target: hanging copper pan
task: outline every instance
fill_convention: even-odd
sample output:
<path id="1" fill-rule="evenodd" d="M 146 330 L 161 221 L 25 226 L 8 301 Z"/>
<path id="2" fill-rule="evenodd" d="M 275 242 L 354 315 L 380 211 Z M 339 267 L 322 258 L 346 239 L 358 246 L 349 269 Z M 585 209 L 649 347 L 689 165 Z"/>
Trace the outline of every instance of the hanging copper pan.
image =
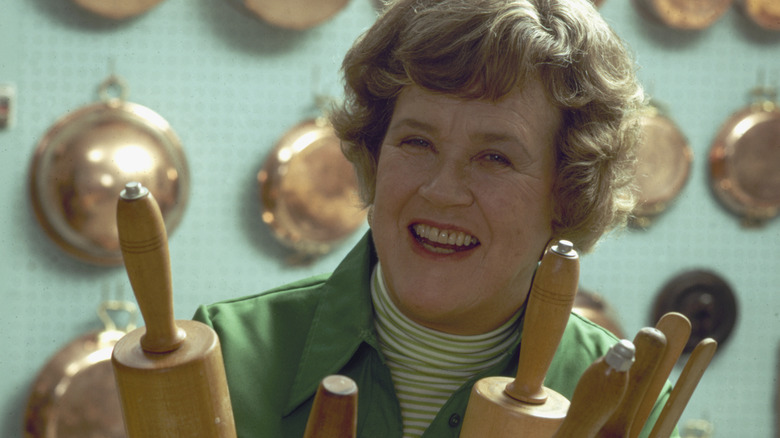
<path id="1" fill-rule="evenodd" d="M 257 175 L 260 199 L 263 209 L 262 218 L 278 240 L 301 255 L 316 256 L 329 252 L 334 245 L 352 233 L 365 221 L 366 213 L 359 203 L 356 175 L 352 166 L 342 154 L 339 140 L 330 124 L 323 118 L 306 120 L 293 127 L 280 139 Z"/>
<path id="2" fill-rule="evenodd" d="M 149 108 L 125 101 L 126 87 L 118 77 L 112 76 L 100 86 L 101 101 L 70 112 L 53 125 L 38 144 L 30 169 L 30 193 L 36 217 L 49 237 L 67 253 L 83 261 L 99 265 L 121 265 L 122 259 L 119 247 L 115 213 L 117 196 L 128 181 L 139 181 L 151 190 L 158 201 L 169 230 L 174 229 L 181 219 L 189 193 L 189 170 L 179 139 L 165 119 Z M 109 97 L 109 90 L 119 88 L 120 97 Z"/>
<path id="3" fill-rule="evenodd" d="M 144 13 L 151 9 L 163 0 L 72 0 L 75 4 L 91 12 L 106 18 L 117 20 L 127 19 Z"/>
<path id="4" fill-rule="evenodd" d="M 638 204 L 633 212 L 632 225 L 647 227 L 652 219 L 667 209 L 672 200 L 678 196 L 688 179 L 693 158 L 693 153 L 684 135 L 675 123 L 657 106 L 650 106 L 640 120 L 643 136 L 637 151 L 638 164 L 636 178 L 639 194 Z"/>
<path id="5" fill-rule="evenodd" d="M 732 6 L 733 0 L 634 0 L 637 6 L 668 27 L 686 30 L 700 30 L 708 27 L 718 20 Z"/>
<path id="6" fill-rule="evenodd" d="M 764 29 L 774 31 L 780 31 L 780 1 L 776 0 L 740 0 L 738 3 L 745 14 L 757 25 Z"/>
<path id="7" fill-rule="evenodd" d="M 111 363 L 111 353 L 116 342 L 128 332 L 134 329 L 137 312 L 134 303 L 122 301 L 106 301 L 99 306 L 98 313 L 105 326 L 104 330 L 89 332 L 75 339 L 54 354 L 39 372 L 31 388 L 27 404 L 23 426 L 25 438 L 78 438 L 89 437 L 122 438 L 126 437 L 118 393 Z M 126 312 L 127 320 L 125 327 L 120 329 L 109 315 L 109 311 Z"/>
<path id="8" fill-rule="evenodd" d="M 278 27 L 296 30 L 305 30 L 316 26 L 328 20 L 346 6 L 349 0 L 244 0 L 245 7 L 251 12 L 266 22 Z"/>
<path id="9" fill-rule="evenodd" d="M 777 93 L 773 90 L 760 89 L 756 91 L 757 102 L 736 112 L 726 120 L 715 137 L 710 150 L 710 184 L 715 195 L 728 210 L 743 218 L 743 226 L 759 225 L 776 216 L 780 210 L 780 109 L 774 100 Z"/>

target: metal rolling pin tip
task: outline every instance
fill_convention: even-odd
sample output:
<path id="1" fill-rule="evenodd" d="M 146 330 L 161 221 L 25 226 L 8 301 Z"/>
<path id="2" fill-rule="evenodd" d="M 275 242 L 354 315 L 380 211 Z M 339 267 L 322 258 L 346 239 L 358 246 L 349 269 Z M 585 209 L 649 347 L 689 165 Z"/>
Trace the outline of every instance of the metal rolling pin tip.
<path id="1" fill-rule="evenodd" d="M 621 372 L 628 371 L 635 360 L 635 345 L 630 341 L 625 339 L 620 341 L 612 347 L 610 349 L 605 356 L 605 360 L 609 366 L 616 370 Z"/>
<path id="2" fill-rule="evenodd" d="M 559 240 L 556 244 L 552 246 L 552 250 L 560 255 L 567 256 L 572 254 L 574 248 L 573 243 L 567 240 Z"/>
<path id="3" fill-rule="evenodd" d="M 143 186 L 140 182 L 130 182 L 125 185 L 125 189 L 119 195 L 124 199 L 128 200 L 132 200 L 139 199 L 145 196 L 149 193 L 148 189 Z"/>

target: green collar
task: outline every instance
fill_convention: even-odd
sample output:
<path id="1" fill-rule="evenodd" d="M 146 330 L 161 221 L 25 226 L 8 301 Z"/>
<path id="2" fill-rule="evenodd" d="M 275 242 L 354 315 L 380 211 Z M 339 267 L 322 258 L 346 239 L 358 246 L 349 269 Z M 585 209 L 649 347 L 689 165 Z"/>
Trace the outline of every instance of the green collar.
<path id="1" fill-rule="evenodd" d="M 352 357 L 364 341 L 378 349 L 373 324 L 373 309 L 369 290 L 371 270 L 377 261 L 370 230 L 344 259 L 329 278 L 325 282 L 319 291 L 320 297 L 316 306 L 303 352 L 284 412 L 286 416 L 313 395 L 324 375 L 338 373 Z"/>

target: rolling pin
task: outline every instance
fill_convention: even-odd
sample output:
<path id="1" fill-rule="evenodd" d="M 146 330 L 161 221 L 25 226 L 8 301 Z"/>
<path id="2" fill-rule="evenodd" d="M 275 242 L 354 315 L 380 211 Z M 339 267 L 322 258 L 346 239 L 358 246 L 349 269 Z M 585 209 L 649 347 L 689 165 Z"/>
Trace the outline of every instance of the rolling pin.
<path id="1" fill-rule="evenodd" d="M 120 195 L 117 207 L 117 223 L 121 249 L 127 273 L 146 326 L 132 331 L 119 340 L 113 349 L 112 359 L 127 435 L 131 438 L 166 437 L 217 437 L 224 438 L 235 437 L 236 433 L 220 345 L 217 335 L 209 326 L 196 321 L 174 321 L 173 315 L 171 274 L 166 230 L 159 207 L 151 193 L 139 183 L 128 183 Z"/>
<path id="2" fill-rule="evenodd" d="M 355 438 L 357 434 L 357 412 L 358 390 L 356 382 L 348 377 L 340 375 L 331 375 L 322 379 L 315 396 L 312 408 L 309 415 L 304 434 L 304 438 Z"/>
<path id="3" fill-rule="evenodd" d="M 522 436 L 526 438 L 549 438 L 559 429 L 567 413 L 570 403 L 565 397 L 553 390 L 543 386 L 544 379 L 560 341 L 569 318 L 578 286 L 579 272 L 579 257 L 570 242 L 562 240 L 549 247 L 543 256 L 533 280 L 525 312 L 516 379 L 500 376 L 488 377 L 477 381 L 472 390 L 465 414 L 460 438 L 498 438 Z"/>
<path id="4" fill-rule="evenodd" d="M 699 382 L 710 363 L 717 349 L 717 342 L 711 338 L 705 338 L 696 345 L 675 384 L 669 397 L 648 438 L 668 438 L 673 431 Z"/>
<path id="5" fill-rule="evenodd" d="M 635 361 L 629 373 L 629 380 L 625 395 L 620 404 L 598 433 L 598 438 L 628 438 L 634 418 L 666 348 L 666 337 L 662 332 L 652 327 L 645 327 L 638 332 L 633 341 L 636 351 Z"/>
<path id="6" fill-rule="evenodd" d="M 692 327 L 689 319 L 681 313 L 670 312 L 663 315 L 656 324 L 656 329 L 660 330 L 666 337 L 667 345 L 658 367 L 652 377 L 635 416 L 631 427 L 630 438 L 637 438 L 644 426 L 661 392 L 690 337 Z"/>
<path id="7" fill-rule="evenodd" d="M 628 372 L 635 359 L 635 347 L 630 341 L 622 340 L 609 349 L 606 355 L 599 359 L 589 366 L 580 378 L 573 394 L 570 407 L 563 423 L 552 438 L 593 438 L 619 405 L 625 393 L 628 382 Z"/>

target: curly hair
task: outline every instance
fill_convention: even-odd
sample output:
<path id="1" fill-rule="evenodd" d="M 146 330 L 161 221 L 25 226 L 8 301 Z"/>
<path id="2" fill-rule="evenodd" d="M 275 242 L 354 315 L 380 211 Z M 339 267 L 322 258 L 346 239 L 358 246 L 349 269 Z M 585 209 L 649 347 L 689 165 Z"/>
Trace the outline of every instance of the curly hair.
<path id="1" fill-rule="evenodd" d="M 645 104 L 643 91 L 636 77 L 636 67 L 629 51 L 588 0 L 399 0 L 390 3 L 374 25 L 356 41 L 345 57 L 342 66 L 345 79 L 345 99 L 330 115 L 346 156 L 356 168 L 363 202 L 367 205 L 373 204 L 379 152 L 399 93 L 405 86 L 416 85 L 429 90 L 468 99 L 498 100 L 536 74 L 541 79 L 552 102 L 563 112 L 563 123 L 555 142 L 556 166 L 553 190 L 554 206 L 552 229 L 555 237 L 571 240 L 580 251 L 588 252 L 605 232 L 625 223 L 635 205 L 634 175 L 636 146 L 639 136 L 638 114 Z"/>

